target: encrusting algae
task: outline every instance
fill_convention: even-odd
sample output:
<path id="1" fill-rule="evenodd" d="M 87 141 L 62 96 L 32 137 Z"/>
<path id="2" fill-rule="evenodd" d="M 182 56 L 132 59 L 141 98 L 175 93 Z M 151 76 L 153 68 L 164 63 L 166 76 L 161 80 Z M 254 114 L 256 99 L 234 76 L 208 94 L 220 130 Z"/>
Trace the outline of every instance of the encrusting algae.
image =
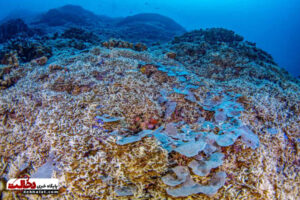
<path id="1" fill-rule="evenodd" d="M 194 57 L 185 62 L 176 46 L 156 47 L 135 51 L 131 49 L 114 48 L 110 49 L 103 47 L 93 47 L 90 51 L 80 52 L 74 55 L 69 51 L 60 54 L 40 66 L 33 63 L 20 64 L 17 68 L 13 68 L 4 76 L 14 74 L 18 70 L 23 69 L 22 74 L 14 86 L 2 88 L 0 100 L 0 173 L 2 186 L 8 179 L 23 175 L 38 176 L 40 168 L 49 167 L 50 172 L 47 176 L 59 178 L 59 195 L 29 195 L 7 191 L 1 186 L 2 199 L 252 199 L 298 199 L 300 182 L 299 173 L 299 84 L 288 78 L 282 80 L 281 87 L 270 81 L 258 80 L 262 86 L 256 86 L 253 82 L 234 79 L 220 82 L 220 78 L 201 74 L 201 70 L 191 72 Z M 191 182 L 201 189 L 192 192 L 189 187 Z M 181 37 L 175 41 L 177 45 L 189 45 L 180 42 Z M 187 193 L 178 195 L 174 194 L 177 189 Z M 271 128 L 276 129 L 275 134 L 268 133 Z M 207 34 L 207 46 L 212 45 Z M 212 155 L 217 156 L 214 160 L 210 159 Z M 285 85 L 293 86 L 285 90 Z M 191 145 L 182 148 L 187 143 Z M 206 186 L 214 189 L 209 190 Z"/>

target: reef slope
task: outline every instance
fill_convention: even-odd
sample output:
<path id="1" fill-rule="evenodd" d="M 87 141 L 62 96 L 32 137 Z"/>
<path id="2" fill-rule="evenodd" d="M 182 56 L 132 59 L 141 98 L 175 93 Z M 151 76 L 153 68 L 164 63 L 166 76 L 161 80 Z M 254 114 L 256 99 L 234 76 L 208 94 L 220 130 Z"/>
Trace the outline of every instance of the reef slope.
<path id="1" fill-rule="evenodd" d="M 60 182 L 59 195 L 47 196 L 43 197 L 5 191 L 0 191 L 3 199 L 23 198 L 34 199 L 204 199 L 296 199 L 299 194 L 299 125 L 300 105 L 299 82 L 275 64 L 271 56 L 232 32 L 224 29 L 206 29 L 187 33 L 166 44 L 147 47 L 122 41 L 112 40 L 102 44 L 95 39 L 81 48 L 71 38 L 73 34 L 63 37 L 50 36 L 33 44 L 23 44 L 33 46 L 30 51 L 9 52 L 3 56 L 0 74 L 0 168 L 1 185 L 9 179 L 28 174 L 35 177 L 57 177 Z M 49 173 L 40 173 L 46 168 Z"/>

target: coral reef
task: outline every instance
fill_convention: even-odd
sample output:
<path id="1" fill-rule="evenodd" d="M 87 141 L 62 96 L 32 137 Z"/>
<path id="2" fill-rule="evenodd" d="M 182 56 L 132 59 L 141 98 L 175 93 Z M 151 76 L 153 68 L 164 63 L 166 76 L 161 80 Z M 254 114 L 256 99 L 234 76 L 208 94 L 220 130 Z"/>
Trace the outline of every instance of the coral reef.
<path id="1" fill-rule="evenodd" d="M 0 26 L 3 34 L 0 33 L 0 43 L 8 41 L 6 39 L 15 38 L 21 34 L 24 38 L 37 35 L 42 36 L 58 33 L 64 33 L 63 37 L 71 38 L 78 37 L 82 40 L 89 40 L 96 41 L 95 38 L 99 37 L 102 41 L 106 41 L 112 38 L 116 38 L 134 43 L 144 43 L 148 45 L 156 43 L 164 43 L 170 41 L 175 36 L 185 33 L 185 29 L 180 25 L 168 17 L 157 14 L 144 13 L 124 18 L 113 18 L 102 15 L 97 15 L 79 6 L 73 5 L 66 5 L 61 7 L 51 9 L 44 13 L 35 15 L 33 14 L 28 18 L 24 17 L 20 20 L 6 21 Z M 80 29 L 86 29 L 93 34 L 82 33 Z M 13 16 L 11 16 L 6 19 L 9 20 L 13 18 Z M 75 28 L 68 31 L 65 30 L 71 28 Z M 17 17 L 22 17 L 19 13 Z M 89 37 L 81 37 L 84 35 Z M 22 20 L 26 21 L 26 25 L 23 21 Z M 11 32 L 7 29 L 12 29 Z"/>
<path id="2" fill-rule="evenodd" d="M 66 5 L 59 8 L 50 9 L 50 10 L 45 13 L 35 21 L 35 24 L 46 24 L 49 26 L 57 26 L 70 25 L 76 25 L 80 26 L 87 25 L 97 24 L 97 20 L 101 20 L 98 16 L 89 11 L 86 10 L 79 6 L 73 5 Z"/>
<path id="3" fill-rule="evenodd" d="M 138 14 L 133 16 L 129 16 L 117 23 L 117 25 L 120 29 L 120 37 L 125 40 L 132 41 L 140 41 L 149 44 L 153 43 L 157 41 L 161 42 L 165 42 L 169 41 L 174 37 L 182 34 L 186 32 L 184 28 L 171 19 L 167 17 L 157 14 L 147 13 Z"/>
<path id="4" fill-rule="evenodd" d="M 79 28 L 73 28 L 75 27 L 71 28 L 70 28 L 64 31 L 62 35 L 61 35 L 63 38 L 74 39 L 78 41 L 88 42 L 94 44 L 96 44 L 101 41 L 99 39 L 94 33 L 90 32 L 88 32 L 84 30 Z"/>
<path id="5" fill-rule="evenodd" d="M 0 43 L 4 42 L 14 37 L 21 36 L 25 37 L 28 36 L 32 36 L 34 32 L 25 24 L 23 20 L 19 19 L 12 19 L 0 25 Z"/>
<path id="6" fill-rule="evenodd" d="M 16 55 L 17 54 L 9 53 L 11 54 L 6 54 L 1 63 L 6 65 L 0 65 L 0 90 L 6 89 L 14 85 L 20 78 L 22 73 L 19 73 L 23 70 L 22 69 L 18 69 L 19 65 L 18 59 Z"/>
<path id="7" fill-rule="evenodd" d="M 5 52 L 1 52 L 2 55 L 0 56 L 1 58 L 1 64 L 6 65 L 15 66 L 19 66 L 19 61 L 17 53 L 15 51 L 11 51 L 6 53 Z"/>
<path id="8" fill-rule="evenodd" d="M 243 41 L 243 37 L 234 33 L 233 31 L 222 28 L 210 28 L 212 29 L 207 29 L 205 30 L 201 29 L 197 31 L 195 31 L 189 32 L 180 37 L 176 37 L 173 42 L 173 43 L 186 42 L 193 42 L 197 41 L 197 43 L 203 41 L 204 41 L 210 44 L 214 44 L 222 42 L 230 43 Z"/>
<path id="9" fill-rule="evenodd" d="M 102 43 L 102 47 L 103 46 L 107 48 L 126 48 L 131 49 L 137 51 L 143 51 L 147 50 L 147 46 L 145 44 L 141 43 L 137 43 L 135 44 L 125 41 L 113 39 L 108 40 L 110 41 L 106 41 Z"/>
<path id="10" fill-rule="evenodd" d="M 250 81 L 255 81 L 259 82 L 263 80 L 269 81 L 280 84 L 281 80 L 291 79 L 285 70 L 278 67 L 269 54 L 258 48 L 252 43 L 243 40 L 243 37 L 237 35 L 232 31 L 227 30 L 220 28 L 213 28 L 211 29 L 192 31 L 174 39 L 171 45 L 166 47 L 169 48 L 176 54 L 176 60 L 182 62 L 186 62 L 189 64 L 188 68 L 193 71 L 195 71 L 198 75 L 202 76 L 220 81 L 226 81 L 234 79 L 246 79 Z"/>
<path id="11" fill-rule="evenodd" d="M 30 62 L 35 63 L 41 66 L 45 65 L 47 63 L 48 59 L 46 56 L 42 56 L 42 57 L 35 59 Z"/>
<path id="12" fill-rule="evenodd" d="M 82 29 L 73 28 L 49 37 L 10 42 L 6 51 L 1 54 L 0 77 L 0 194 L 2 199 L 196 199 L 296 199 L 299 194 L 299 145 L 300 83 L 275 64 L 271 56 L 256 47 L 231 31 L 223 29 L 210 29 L 190 32 L 176 38 L 172 42 L 147 48 L 143 45 L 136 46 L 132 41 L 110 40 L 101 44 L 93 38 L 89 41 L 84 38 L 90 34 Z M 34 177 L 51 177 L 59 179 L 59 195 L 29 195 L 5 190 L 3 186 L 9 179 L 23 176 L 25 174 Z M 79 48 L 72 48 L 72 40 L 85 45 Z M 121 25 L 127 26 L 137 19 L 130 18 Z"/>
<path id="13" fill-rule="evenodd" d="M 34 59 L 38 58 L 43 57 L 43 56 L 48 58 L 52 56 L 52 48 L 41 43 L 41 42 L 33 40 L 25 40 L 21 38 L 17 38 L 19 39 L 14 39 L 8 42 L 4 49 L 2 49 L 0 54 L 5 55 L 0 58 L 2 61 L 7 53 L 9 54 L 11 51 L 15 52 L 19 59 L 24 62 L 28 62 Z M 6 62 L 2 63 L 5 64 L 5 63 Z"/>

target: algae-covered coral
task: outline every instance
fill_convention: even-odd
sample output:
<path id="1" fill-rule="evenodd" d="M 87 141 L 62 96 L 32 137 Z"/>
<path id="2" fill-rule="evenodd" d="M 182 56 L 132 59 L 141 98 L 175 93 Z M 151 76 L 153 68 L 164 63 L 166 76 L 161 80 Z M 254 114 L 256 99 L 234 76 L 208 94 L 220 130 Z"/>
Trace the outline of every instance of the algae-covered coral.
<path id="1" fill-rule="evenodd" d="M 44 46 L 53 46 L 53 56 L 42 65 L 37 65 L 33 62 L 21 62 L 17 65 L 6 63 L 1 71 L 1 79 L 6 80 L 10 77 L 19 77 L 11 86 L 1 88 L 0 106 L 0 151 L 1 161 L 0 165 L 1 185 L 11 178 L 27 174 L 33 177 L 42 176 L 59 178 L 60 187 L 58 195 L 29 195 L 7 191 L 1 188 L 1 198 L 6 199 L 182 199 L 296 199 L 299 194 L 299 107 L 300 103 L 299 82 L 291 77 L 276 65 L 270 56 L 231 32 L 224 29 L 209 29 L 188 33 L 167 44 L 153 46 L 139 51 L 117 45 L 112 48 L 97 46 L 87 46 L 83 51 L 56 46 L 57 38 L 50 39 Z M 167 56 L 171 52 L 177 56 Z M 45 168 L 48 173 L 41 173 Z"/>

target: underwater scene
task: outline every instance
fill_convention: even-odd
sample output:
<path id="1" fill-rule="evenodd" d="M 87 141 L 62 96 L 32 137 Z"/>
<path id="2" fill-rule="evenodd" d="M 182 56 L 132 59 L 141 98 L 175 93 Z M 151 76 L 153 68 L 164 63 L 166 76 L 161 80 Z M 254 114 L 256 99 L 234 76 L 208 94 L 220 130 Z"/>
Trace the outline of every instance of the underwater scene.
<path id="1" fill-rule="evenodd" d="M 258 1 L 184 0 L 164 1 L 152 0 L 93 0 L 67 0 L 59 1 L 17 0 L 13 1 L 1 0 L 0 5 L 0 199 L 7 200 L 27 199 L 32 200 L 52 199 L 81 200 L 232 200 L 297 200 L 300 196 L 300 46 L 299 33 L 300 21 L 296 14 L 300 8 L 300 2 L 293 0 Z"/>

